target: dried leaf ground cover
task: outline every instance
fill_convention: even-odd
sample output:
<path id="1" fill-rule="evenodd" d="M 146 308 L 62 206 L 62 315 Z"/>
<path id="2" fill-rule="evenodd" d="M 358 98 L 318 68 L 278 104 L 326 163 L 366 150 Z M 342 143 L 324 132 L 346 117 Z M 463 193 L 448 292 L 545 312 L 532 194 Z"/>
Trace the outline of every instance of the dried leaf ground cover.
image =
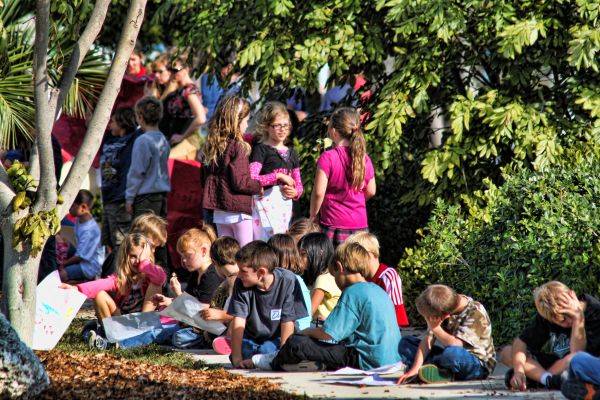
<path id="1" fill-rule="evenodd" d="M 280 390 L 278 385 L 265 379 L 247 378 L 230 373 L 222 369 L 208 369 L 202 362 L 194 360 L 186 354 L 178 352 L 172 352 L 155 345 L 135 349 L 102 351 L 89 349 L 79 335 L 85 320 L 75 319 L 54 351 L 46 352 L 36 352 L 45 366 L 51 381 L 51 387 L 38 398 L 43 399 L 80 399 L 91 400 L 114 399 L 158 399 L 162 400 L 209 399 L 293 399 L 298 397 Z"/>

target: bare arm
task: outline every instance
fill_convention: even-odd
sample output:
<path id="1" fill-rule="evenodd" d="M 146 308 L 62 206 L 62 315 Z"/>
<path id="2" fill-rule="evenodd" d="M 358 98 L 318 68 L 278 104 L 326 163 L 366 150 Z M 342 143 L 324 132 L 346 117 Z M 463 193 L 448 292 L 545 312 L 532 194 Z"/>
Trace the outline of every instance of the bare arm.
<path id="1" fill-rule="evenodd" d="M 243 360 L 242 355 L 242 348 L 243 334 L 245 329 L 246 319 L 239 317 L 234 317 L 232 323 L 232 352 L 231 357 L 232 363 L 235 368 L 239 367 Z"/>
<path id="2" fill-rule="evenodd" d="M 519 338 L 515 338 L 512 345 L 512 358 L 513 376 L 510 382 L 512 388 L 516 390 L 526 390 L 526 382 L 525 369 L 526 355 L 527 345 Z"/>
<path id="3" fill-rule="evenodd" d="M 299 334 L 311 337 L 312 338 L 319 340 L 332 340 L 334 339 L 321 328 L 308 328 L 299 332 Z"/>
<path id="4" fill-rule="evenodd" d="M 315 220 L 321 208 L 325 195 L 328 182 L 328 178 L 323 170 L 317 167 L 313 189 L 311 194 L 310 211 L 310 219 Z"/>
<path id="5" fill-rule="evenodd" d="M 154 295 L 162 293 L 162 287 L 154 284 L 149 284 L 144 297 L 144 301 L 142 307 L 142 312 L 150 312 L 156 310 L 156 305 L 153 299 Z"/>
<path id="6" fill-rule="evenodd" d="M 290 336 L 294 333 L 294 321 L 288 321 L 286 322 L 282 322 L 281 325 L 281 345 L 285 344 L 285 343 Z"/>
<path id="7" fill-rule="evenodd" d="M 415 358 L 411 367 L 411 368 L 398 378 L 397 384 L 407 383 L 412 377 L 417 375 L 420 367 L 423 365 L 424 361 L 429 354 L 433 343 L 433 336 L 428 335 L 422 339 L 416 352 Z"/>
<path id="8" fill-rule="evenodd" d="M 193 113 L 195 118 L 190 124 L 187 130 L 183 134 L 183 138 L 186 138 L 190 136 L 204 124 L 206 120 L 206 114 L 203 106 L 201 102 L 200 97 L 196 94 L 190 94 L 187 98 L 188 103 Z"/>
<path id="9" fill-rule="evenodd" d="M 325 295 L 324 291 L 320 289 L 315 289 L 313 292 L 311 299 L 312 308 L 311 311 L 311 315 L 314 315 L 319 305 L 321 305 Z"/>
<path id="10" fill-rule="evenodd" d="M 369 182 L 365 188 L 364 190 L 365 200 L 369 201 L 368 200 L 375 196 L 376 192 L 376 182 L 374 176 Z"/>

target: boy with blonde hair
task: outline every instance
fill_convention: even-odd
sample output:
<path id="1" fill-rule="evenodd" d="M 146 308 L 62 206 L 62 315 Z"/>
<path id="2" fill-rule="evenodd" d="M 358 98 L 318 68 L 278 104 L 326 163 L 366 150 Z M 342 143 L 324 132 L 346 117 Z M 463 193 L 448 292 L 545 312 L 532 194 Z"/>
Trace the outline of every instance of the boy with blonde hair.
<path id="1" fill-rule="evenodd" d="M 369 253 L 360 244 L 344 242 L 338 247 L 333 262 L 329 267 L 329 271 L 335 278 L 338 287 L 342 289 L 342 294 L 336 306 L 325 321 L 322 327 L 305 329 L 298 334 L 291 336 L 278 353 L 269 354 L 253 357 L 252 361 L 257 368 L 292 371 L 334 369 L 348 366 L 367 370 L 399 362 L 400 358 L 397 350 L 401 337 L 400 332 L 393 314 L 393 305 L 390 299 L 380 287 L 365 280 L 369 273 Z"/>
<path id="2" fill-rule="evenodd" d="M 561 374 L 566 371 L 570 361 L 576 352 L 585 351 L 596 356 L 600 355 L 600 302 L 592 296 L 586 295 L 579 296 L 565 284 L 553 280 L 537 288 L 534 293 L 534 298 L 537 314 L 535 318 L 530 324 L 513 342 L 512 346 L 507 346 L 501 351 L 500 361 L 510 368 L 505 377 L 505 385 L 514 390 L 526 390 L 528 386 L 536 386 L 537 382 L 549 389 L 560 389 L 562 381 Z M 541 351 L 548 344 L 550 353 Z"/>
<path id="3" fill-rule="evenodd" d="M 421 381 L 428 383 L 440 383 L 455 379 L 462 380 L 485 379 L 494 369 L 496 362 L 494 357 L 495 352 L 491 335 L 492 331 L 490 319 L 483 305 L 469 297 L 457 293 L 450 287 L 443 285 L 430 285 L 417 298 L 415 302 L 418 312 L 426 319 L 428 332 L 422 340 L 413 336 L 403 338 L 400 347 L 401 360 L 411 368 L 398 379 L 398 383 L 406 383 L 418 375 Z M 445 347 L 433 346 L 436 341 Z"/>
<path id="4" fill-rule="evenodd" d="M 407 327 L 409 323 L 403 302 L 402 287 L 402 282 L 396 270 L 380 262 L 380 250 L 379 242 L 376 236 L 368 232 L 358 232 L 348 237 L 346 241 L 352 243 L 358 243 L 364 247 L 369 253 L 369 270 L 366 277 L 367 281 L 374 283 L 384 289 L 392 301 L 394 305 L 398 327 Z"/>

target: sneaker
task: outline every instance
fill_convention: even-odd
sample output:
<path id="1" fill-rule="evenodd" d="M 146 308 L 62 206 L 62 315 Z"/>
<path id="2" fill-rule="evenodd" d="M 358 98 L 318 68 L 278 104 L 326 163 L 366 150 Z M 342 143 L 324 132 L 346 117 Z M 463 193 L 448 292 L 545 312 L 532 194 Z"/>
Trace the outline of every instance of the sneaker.
<path id="1" fill-rule="evenodd" d="M 562 381 L 563 381 L 562 374 L 555 374 L 551 375 L 546 379 L 545 386 L 548 389 L 555 390 L 559 390 L 561 389 Z"/>
<path id="2" fill-rule="evenodd" d="M 422 366 L 419 370 L 419 377 L 422 382 L 431 384 L 436 383 L 447 383 L 453 381 L 453 375 L 450 371 L 443 369 L 439 368 L 435 365 L 431 364 L 427 364 Z"/>
<path id="3" fill-rule="evenodd" d="M 296 364 L 286 364 L 282 365 L 282 370 L 289 372 L 309 372 L 324 371 L 327 369 L 324 363 L 321 362 L 304 360 Z"/>
<path id="4" fill-rule="evenodd" d="M 506 388 L 512 390 L 512 387 L 510 382 L 514 374 L 514 370 L 510 367 L 505 374 L 504 381 Z M 526 383 L 527 389 L 537 389 L 544 388 L 545 386 L 538 382 L 530 379 L 526 377 Z"/>
<path id="5" fill-rule="evenodd" d="M 273 370 L 271 363 L 278 353 L 278 351 L 274 351 L 276 352 L 265 354 L 257 354 L 251 357 L 252 361 L 256 368 L 269 371 Z"/>
<path id="6" fill-rule="evenodd" d="M 596 400 L 600 399 L 600 394 L 599 387 L 595 385 L 582 381 L 578 379 L 568 379 L 563 381 L 561 388 L 561 392 L 567 399 L 574 400 Z"/>
<path id="7" fill-rule="evenodd" d="M 110 343 L 105 337 L 100 336 L 96 331 L 92 330 L 90 332 L 89 330 L 88 348 L 93 349 L 97 349 L 106 350 L 119 347 L 118 344 Z"/>
<path id="8" fill-rule="evenodd" d="M 217 353 L 223 355 L 230 355 L 232 351 L 231 347 L 231 343 L 230 339 L 224 336 L 220 336 L 216 338 L 215 338 L 212 343 L 213 350 Z"/>

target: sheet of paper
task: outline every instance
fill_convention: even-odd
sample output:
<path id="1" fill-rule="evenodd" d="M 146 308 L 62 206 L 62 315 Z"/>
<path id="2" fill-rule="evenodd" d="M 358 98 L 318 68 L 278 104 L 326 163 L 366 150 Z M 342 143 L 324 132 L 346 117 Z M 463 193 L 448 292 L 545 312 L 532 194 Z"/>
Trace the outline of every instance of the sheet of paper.
<path id="1" fill-rule="evenodd" d="M 160 312 L 160 314 L 174 319 L 189 325 L 206 331 L 215 335 L 221 335 L 227 328 L 223 323 L 216 321 L 207 321 L 200 317 L 200 311 L 208 307 L 207 305 L 199 302 L 196 298 L 185 292 L 174 299 L 170 306 Z"/>
<path id="2" fill-rule="evenodd" d="M 113 343 L 137 336 L 156 328 L 161 328 L 160 315 L 155 312 L 140 312 L 106 318 L 102 320 L 107 339 Z"/>
<path id="3" fill-rule="evenodd" d="M 396 379 L 388 379 L 382 378 L 376 374 L 371 376 L 367 376 L 363 378 L 359 379 L 345 379 L 323 380 L 318 383 L 341 384 L 357 386 L 392 386 L 396 385 Z"/>
<path id="4" fill-rule="evenodd" d="M 86 299 L 86 296 L 82 294 L 77 290 L 69 289 L 70 290 L 58 288 L 61 282 L 58 271 L 54 271 L 45 278 L 36 288 L 36 309 L 32 349 L 37 350 L 50 350 L 54 348 L 70 324 L 80 308 Z"/>
<path id="5" fill-rule="evenodd" d="M 399 363 L 392 364 L 369 370 L 363 370 L 346 367 L 335 371 L 329 374 L 332 375 L 343 376 L 358 375 L 380 375 L 391 374 L 402 371 L 402 372 L 406 369 L 406 365 L 401 362 L 397 362 Z"/>

